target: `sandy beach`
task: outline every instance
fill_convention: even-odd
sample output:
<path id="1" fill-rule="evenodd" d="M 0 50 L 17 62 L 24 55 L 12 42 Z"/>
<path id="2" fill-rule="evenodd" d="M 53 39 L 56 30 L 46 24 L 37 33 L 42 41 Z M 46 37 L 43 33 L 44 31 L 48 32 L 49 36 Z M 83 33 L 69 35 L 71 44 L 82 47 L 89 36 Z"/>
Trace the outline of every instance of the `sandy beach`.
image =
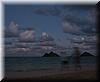
<path id="1" fill-rule="evenodd" d="M 70 69 L 56 70 L 41 70 L 30 72 L 9 72 L 5 74 L 5 76 L 4 80 L 28 80 L 26 81 L 31 80 L 33 81 L 34 80 L 39 80 L 37 81 L 44 80 L 97 80 L 97 72 L 94 68 L 88 69 L 90 68 L 86 68 L 79 70 L 80 69 L 75 70 L 77 69 Z"/>

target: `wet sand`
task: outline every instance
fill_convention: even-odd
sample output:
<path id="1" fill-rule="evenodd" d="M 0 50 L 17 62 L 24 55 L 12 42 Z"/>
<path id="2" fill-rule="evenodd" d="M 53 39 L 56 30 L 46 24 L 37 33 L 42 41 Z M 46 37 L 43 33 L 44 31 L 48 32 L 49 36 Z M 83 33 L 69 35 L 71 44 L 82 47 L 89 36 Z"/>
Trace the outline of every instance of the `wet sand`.
<path id="1" fill-rule="evenodd" d="M 37 81 L 44 80 L 97 80 L 97 70 L 93 68 L 86 68 L 82 69 L 81 70 L 79 69 L 75 70 L 77 69 L 62 69 L 58 70 L 60 69 L 55 70 L 57 69 L 53 70 L 41 70 L 30 72 L 7 72 L 5 75 L 4 81 L 5 80 L 26 80 L 24 81 L 28 80 L 26 81 L 30 80 L 28 81 L 33 80 L 31 81 L 36 80 L 36 81 L 39 80 Z"/>

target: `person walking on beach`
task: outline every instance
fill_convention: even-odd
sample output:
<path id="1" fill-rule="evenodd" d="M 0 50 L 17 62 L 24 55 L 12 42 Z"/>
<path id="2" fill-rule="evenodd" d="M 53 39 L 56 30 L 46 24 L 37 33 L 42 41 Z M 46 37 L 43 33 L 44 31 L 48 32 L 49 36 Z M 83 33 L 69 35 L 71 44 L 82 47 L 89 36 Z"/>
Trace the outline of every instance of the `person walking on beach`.
<path id="1" fill-rule="evenodd" d="M 74 59 L 75 69 L 80 68 L 81 70 L 80 59 L 80 51 L 78 47 L 74 47 L 74 52 L 73 56 L 74 54 Z"/>
<path id="2" fill-rule="evenodd" d="M 69 62 L 67 58 L 64 58 L 61 62 L 61 70 L 65 69 L 69 69 Z"/>

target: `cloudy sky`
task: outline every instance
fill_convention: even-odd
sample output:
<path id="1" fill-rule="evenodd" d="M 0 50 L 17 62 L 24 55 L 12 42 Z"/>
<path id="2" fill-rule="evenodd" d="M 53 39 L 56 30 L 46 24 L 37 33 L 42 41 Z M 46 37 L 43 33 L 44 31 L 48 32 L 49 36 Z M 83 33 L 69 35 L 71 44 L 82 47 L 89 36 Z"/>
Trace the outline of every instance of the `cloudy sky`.
<path id="1" fill-rule="evenodd" d="M 96 13 L 97 15 L 96 6 L 94 5 L 67 5 L 63 4 L 55 5 L 41 5 L 37 4 L 29 5 L 7 5 L 7 3 L 4 7 L 4 13 L 5 31 L 4 29 L 6 41 L 5 45 L 9 45 L 10 46 L 14 45 L 14 47 L 16 43 L 20 43 L 20 45 L 24 43 L 24 42 L 29 43 L 31 43 L 36 44 L 32 46 L 35 47 L 36 47 L 35 45 L 38 45 L 39 48 L 39 45 L 41 49 L 45 47 L 42 45 L 49 46 L 50 49 L 58 48 L 58 50 L 61 49 L 65 48 L 68 54 L 69 52 L 70 54 L 70 50 L 73 49 L 74 46 L 79 46 L 81 51 L 83 51 L 83 52 L 87 50 L 89 52 L 95 53 L 96 51 L 96 43 L 97 39 L 96 34 L 97 36 L 96 27 Z M 8 39 L 10 38 L 14 38 L 12 40 Z M 16 40 L 14 39 L 15 37 L 16 39 Z"/>

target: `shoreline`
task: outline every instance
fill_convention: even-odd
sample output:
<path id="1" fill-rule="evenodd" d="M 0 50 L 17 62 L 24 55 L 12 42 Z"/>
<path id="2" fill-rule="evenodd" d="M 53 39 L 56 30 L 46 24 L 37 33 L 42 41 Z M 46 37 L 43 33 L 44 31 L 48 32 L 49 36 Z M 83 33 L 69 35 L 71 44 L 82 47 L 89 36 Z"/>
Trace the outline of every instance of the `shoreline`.
<path id="1" fill-rule="evenodd" d="M 86 80 L 86 79 L 91 80 L 97 80 L 97 70 L 93 68 L 94 69 L 90 68 L 92 69 L 84 68 L 85 69 L 82 68 L 81 70 L 77 69 L 78 70 L 73 69 L 69 69 L 57 70 L 41 70 L 30 72 L 8 72 L 5 74 L 5 78 L 3 79 L 8 80 L 50 80 L 48 79 L 52 80 L 50 79 L 55 80 L 83 80 L 81 79 Z"/>

